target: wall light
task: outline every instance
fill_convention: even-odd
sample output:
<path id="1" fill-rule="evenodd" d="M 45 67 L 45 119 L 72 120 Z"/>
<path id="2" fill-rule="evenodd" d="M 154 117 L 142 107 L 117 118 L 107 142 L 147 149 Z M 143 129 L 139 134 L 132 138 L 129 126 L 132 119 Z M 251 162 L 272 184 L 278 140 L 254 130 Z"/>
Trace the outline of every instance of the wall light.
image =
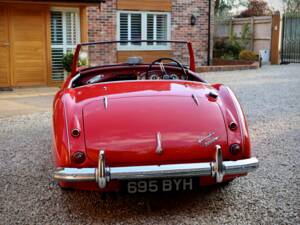
<path id="1" fill-rule="evenodd" d="M 192 15 L 190 19 L 190 22 L 191 26 L 197 25 L 196 24 L 196 16 L 194 15 Z"/>

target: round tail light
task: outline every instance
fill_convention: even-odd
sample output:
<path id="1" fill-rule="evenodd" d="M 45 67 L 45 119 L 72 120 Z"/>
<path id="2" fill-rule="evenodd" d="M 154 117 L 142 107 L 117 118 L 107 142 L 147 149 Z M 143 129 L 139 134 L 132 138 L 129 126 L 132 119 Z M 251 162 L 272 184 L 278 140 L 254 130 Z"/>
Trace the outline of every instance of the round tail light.
<path id="1" fill-rule="evenodd" d="M 79 137 L 80 135 L 80 130 L 76 128 L 74 128 L 71 133 L 73 137 Z"/>
<path id="2" fill-rule="evenodd" d="M 76 164 L 80 164 L 84 162 L 86 158 L 84 153 L 80 151 L 75 152 L 72 156 L 72 162 L 74 162 Z"/>
<path id="3" fill-rule="evenodd" d="M 238 155 L 236 154 L 240 153 L 241 149 L 241 146 L 238 144 L 233 144 L 230 146 L 230 150 L 229 150 L 232 155 Z"/>
<path id="4" fill-rule="evenodd" d="M 237 124 L 235 122 L 231 122 L 229 125 L 230 130 L 235 131 L 237 128 Z"/>

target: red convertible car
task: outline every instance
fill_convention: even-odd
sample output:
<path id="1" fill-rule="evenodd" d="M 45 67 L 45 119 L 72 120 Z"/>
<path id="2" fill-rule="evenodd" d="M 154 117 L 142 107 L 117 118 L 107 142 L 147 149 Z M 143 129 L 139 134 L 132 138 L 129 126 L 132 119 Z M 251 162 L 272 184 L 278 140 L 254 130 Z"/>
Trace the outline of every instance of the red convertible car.
<path id="1" fill-rule="evenodd" d="M 246 120 L 238 100 L 229 88 L 221 84 L 209 84 L 195 72 L 195 60 L 191 43 L 180 41 L 115 41 L 111 42 L 82 43 L 77 46 L 73 61 L 72 71 L 61 89 L 56 95 L 53 106 L 53 146 L 56 166 L 53 176 L 62 188 L 75 188 L 91 190 L 110 191 L 126 190 L 130 193 L 143 192 L 190 190 L 200 185 L 208 185 L 230 181 L 237 177 L 245 175 L 258 167 L 258 160 L 251 156 L 249 135 Z M 168 50 L 166 54 L 154 56 L 152 52 L 163 53 L 161 51 L 152 51 L 139 58 L 138 51 L 129 51 L 128 58 L 117 59 L 120 63 L 116 62 L 117 48 L 124 46 L 130 46 L 138 45 L 147 49 L 157 49 L 161 46 Z"/>

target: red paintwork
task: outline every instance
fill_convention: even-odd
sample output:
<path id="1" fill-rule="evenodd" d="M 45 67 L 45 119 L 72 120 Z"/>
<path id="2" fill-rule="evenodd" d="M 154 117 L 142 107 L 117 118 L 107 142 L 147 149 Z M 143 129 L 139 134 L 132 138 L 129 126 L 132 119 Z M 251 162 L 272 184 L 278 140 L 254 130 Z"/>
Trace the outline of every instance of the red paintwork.
<path id="1" fill-rule="evenodd" d="M 64 84 L 62 89 L 56 94 L 53 106 L 53 119 L 54 153 L 57 167 L 73 167 L 77 168 L 96 167 L 100 148 L 104 149 L 106 154 L 106 165 L 111 166 L 123 166 L 180 163 L 212 161 L 216 143 L 222 146 L 224 160 L 235 160 L 249 158 L 251 154 L 248 130 L 243 112 L 236 98 L 230 89 L 220 84 L 211 85 L 198 81 L 190 81 L 156 80 L 107 82 L 73 88 L 67 88 L 73 74 L 71 74 Z M 146 71 L 147 66 L 124 66 L 101 68 L 85 71 L 84 76 L 88 76 L 97 72 L 122 70 L 131 73 L 135 71 Z M 219 140 L 215 143 L 206 147 L 197 142 L 202 136 L 206 136 L 212 131 L 216 132 L 215 136 L 219 136 Z M 98 189 L 96 183 L 61 183 L 62 186 L 84 189 Z M 79 165 L 72 164 L 71 155 L 77 151 L 83 151 L 87 156 L 85 162 Z M 155 153 L 157 132 L 161 133 L 164 152 L 161 156 Z M 229 151 L 229 146 L 234 143 L 242 144 L 242 152 L 234 156 Z M 206 185 L 215 183 L 211 177 L 201 178 L 200 185 Z M 101 191 L 117 190 L 119 186 L 118 182 L 111 182 L 107 188 Z M 81 135 L 75 138 L 70 135 L 73 128 L 81 129 Z M 238 123 L 238 130 L 232 131 L 228 128 L 231 121 Z M 210 91 L 217 92 L 219 96 L 216 100 L 207 96 Z M 103 99 L 105 95 L 108 99 L 108 109 L 104 108 Z M 197 96 L 199 107 L 193 99 L 192 95 Z M 232 179 L 238 176 L 225 177 L 225 180 Z M 198 75 L 190 71 L 190 74 Z"/>

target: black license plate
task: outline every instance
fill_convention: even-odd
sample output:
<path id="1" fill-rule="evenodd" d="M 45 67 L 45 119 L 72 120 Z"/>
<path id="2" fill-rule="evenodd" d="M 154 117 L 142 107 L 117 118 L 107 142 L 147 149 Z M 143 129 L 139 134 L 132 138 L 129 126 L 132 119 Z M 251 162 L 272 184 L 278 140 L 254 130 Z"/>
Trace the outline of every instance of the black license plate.
<path id="1" fill-rule="evenodd" d="M 133 180 L 127 181 L 123 183 L 123 190 L 131 194 L 137 193 L 156 192 L 164 192 L 185 191 L 190 191 L 195 189 L 195 188 L 199 187 L 199 178 L 168 178 L 166 179 L 137 180 Z"/>

